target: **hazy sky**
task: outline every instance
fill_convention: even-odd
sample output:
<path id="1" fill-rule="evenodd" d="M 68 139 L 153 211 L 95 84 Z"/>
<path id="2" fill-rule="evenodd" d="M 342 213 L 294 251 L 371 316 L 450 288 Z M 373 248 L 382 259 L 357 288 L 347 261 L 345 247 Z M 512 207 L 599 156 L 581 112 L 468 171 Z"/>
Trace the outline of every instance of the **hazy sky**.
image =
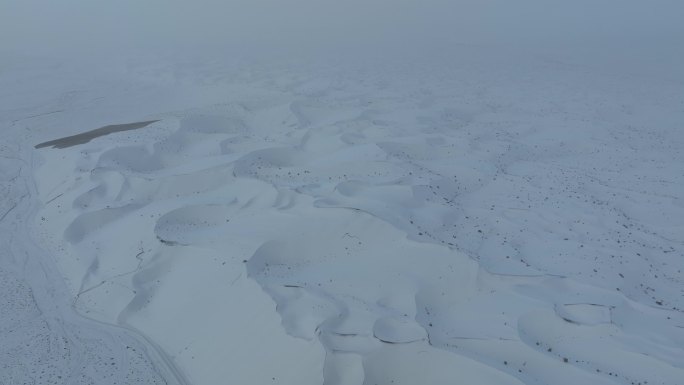
<path id="1" fill-rule="evenodd" d="M 680 0 L 367 0 L 186 0 L 0 0 L 0 51 L 14 50 L 35 51 L 51 50 L 90 51 L 94 49 L 110 51 L 132 47 L 155 48 L 181 48 L 196 45 L 220 45 L 259 49 L 281 47 L 381 44 L 404 45 L 408 50 L 413 44 L 476 43 L 544 45 L 563 44 L 596 44 L 651 45 L 655 43 L 684 43 L 684 1 Z"/>

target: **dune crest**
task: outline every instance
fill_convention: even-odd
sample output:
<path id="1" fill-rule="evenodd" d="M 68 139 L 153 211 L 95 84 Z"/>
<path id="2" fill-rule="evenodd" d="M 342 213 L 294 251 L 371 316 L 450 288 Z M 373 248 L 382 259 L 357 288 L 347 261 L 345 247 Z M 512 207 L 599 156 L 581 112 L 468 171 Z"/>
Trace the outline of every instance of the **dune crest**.
<path id="1" fill-rule="evenodd" d="M 74 147 L 40 150 L 44 165 L 34 170 L 43 204 L 34 229 L 55 254 L 81 312 L 101 321 L 137 329 L 158 343 L 194 383 L 371 384 L 438 384 L 459 381 L 477 384 L 679 384 L 684 375 L 681 255 L 682 181 L 666 153 L 679 158 L 675 127 L 666 124 L 630 131 L 621 111 L 627 108 L 643 122 L 660 115 L 682 116 L 678 106 L 661 101 L 647 107 L 623 87 L 659 95 L 659 88 L 636 81 L 631 85 L 587 73 L 566 73 L 565 67 L 519 61 L 537 69 L 536 79 L 512 74 L 493 79 L 485 57 L 482 66 L 415 68 L 408 78 L 403 69 L 346 73 L 342 86 L 318 81 L 333 75 L 302 73 L 296 82 L 280 81 L 281 72 L 266 70 L 243 78 L 243 92 L 204 107 L 170 113 L 127 138 L 106 137 Z"/>

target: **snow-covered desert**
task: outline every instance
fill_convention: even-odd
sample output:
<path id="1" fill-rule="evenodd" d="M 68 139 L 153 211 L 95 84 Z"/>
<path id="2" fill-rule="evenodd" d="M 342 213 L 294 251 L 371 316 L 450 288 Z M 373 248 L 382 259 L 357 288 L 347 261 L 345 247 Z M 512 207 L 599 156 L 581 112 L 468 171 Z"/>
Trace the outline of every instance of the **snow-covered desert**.
<path id="1" fill-rule="evenodd" d="M 64 384 L 503 385 L 684 385 L 684 66 L 684 30 L 674 22 L 684 7 L 665 0 L 640 5 L 630 0 L 621 11 L 597 9 L 587 1 L 559 8 L 528 0 L 525 9 L 491 11 L 470 1 L 426 2 L 437 9 L 426 13 L 418 2 L 399 2 L 396 21 L 375 25 L 373 16 L 393 14 L 391 1 L 365 5 L 355 0 L 348 7 L 298 0 L 310 13 L 282 9 L 286 22 L 254 5 L 243 10 L 203 0 L 194 5 L 172 0 L 170 15 L 140 9 L 130 0 L 98 10 L 79 5 L 53 15 L 82 15 L 71 24 L 44 16 L 31 20 L 32 5 L 0 5 L 0 135 L 0 384 Z M 233 35 L 273 24 L 281 26 L 245 44 Z M 224 28 L 231 33 L 225 46 L 207 37 Z M 215 14 L 236 11 L 225 27 Z M 268 15 L 255 26 L 237 19 Z M 111 37 L 118 28 L 134 31 L 118 40 Z M 318 20 L 307 27 L 284 28 L 306 20 Z M 325 37 L 305 39 L 320 27 Z M 182 39 L 181 28 L 198 28 Z M 149 47 L 157 41 L 167 44 L 156 51 Z M 82 37 L 86 27 L 100 32 Z M 509 15 L 527 26 L 505 21 Z"/>

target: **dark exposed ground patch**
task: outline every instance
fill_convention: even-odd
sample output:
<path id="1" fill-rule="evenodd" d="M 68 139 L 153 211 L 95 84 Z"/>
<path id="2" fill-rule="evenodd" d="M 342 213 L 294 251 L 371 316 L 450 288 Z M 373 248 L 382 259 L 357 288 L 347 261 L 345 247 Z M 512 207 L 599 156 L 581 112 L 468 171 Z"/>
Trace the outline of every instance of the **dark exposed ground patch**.
<path id="1" fill-rule="evenodd" d="M 99 128 L 83 133 L 49 141 L 35 145 L 36 149 L 48 147 L 58 148 L 59 149 L 66 148 L 86 143 L 98 137 L 107 135 L 112 133 L 133 130 L 145 127 L 159 120 L 151 120 L 148 121 L 129 123 L 124 124 L 110 125 Z"/>

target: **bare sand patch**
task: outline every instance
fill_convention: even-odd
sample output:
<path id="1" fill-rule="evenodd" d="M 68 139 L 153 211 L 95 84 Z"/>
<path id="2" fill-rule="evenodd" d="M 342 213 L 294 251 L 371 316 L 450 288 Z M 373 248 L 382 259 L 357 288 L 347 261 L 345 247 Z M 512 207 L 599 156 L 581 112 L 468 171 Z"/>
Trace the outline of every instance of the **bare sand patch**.
<path id="1" fill-rule="evenodd" d="M 146 121 L 122 124 L 110 125 L 105 126 L 86 132 L 49 141 L 35 145 L 35 149 L 50 147 L 61 149 L 87 143 L 96 138 L 118 132 L 140 129 L 158 121 L 159 120 L 149 120 L 151 121 Z"/>

